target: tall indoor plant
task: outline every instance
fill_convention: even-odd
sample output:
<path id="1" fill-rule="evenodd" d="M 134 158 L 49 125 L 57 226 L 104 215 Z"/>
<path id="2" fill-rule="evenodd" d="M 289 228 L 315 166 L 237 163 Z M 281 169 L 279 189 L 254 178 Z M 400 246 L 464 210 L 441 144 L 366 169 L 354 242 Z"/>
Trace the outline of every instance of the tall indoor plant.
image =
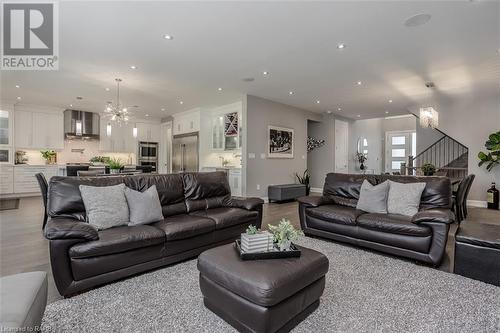
<path id="1" fill-rule="evenodd" d="M 487 171 L 491 171 L 496 166 L 500 165 L 500 130 L 495 133 L 490 134 L 488 139 L 485 143 L 485 146 L 488 152 L 482 152 L 482 151 L 478 153 L 479 162 L 478 164 L 480 167 L 485 164 Z"/>
<path id="2" fill-rule="evenodd" d="M 304 184 L 306 187 L 306 195 L 309 195 L 310 193 L 310 175 L 308 171 L 308 169 L 307 169 L 302 173 L 304 174 L 300 175 L 297 173 L 295 173 L 295 175 L 297 179 L 300 184 Z"/>

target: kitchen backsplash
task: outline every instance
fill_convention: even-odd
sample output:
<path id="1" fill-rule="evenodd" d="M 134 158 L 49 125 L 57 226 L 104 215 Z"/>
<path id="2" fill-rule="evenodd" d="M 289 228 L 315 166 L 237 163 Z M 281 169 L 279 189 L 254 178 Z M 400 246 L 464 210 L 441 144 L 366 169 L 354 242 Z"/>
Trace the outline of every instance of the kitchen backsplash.
<path id="1" fill-rule="evenodd" d="M 78 163 L 88 163 L 91 158 L 95 156 L 107 156 L 113 158 L 118 158 L 125 164 L 136 164 L 136 154 L 120 153 L 116 153 L 112 152 L 110 153 L 99 151 L 99 141 L 64 140 L 64 149 L 60 151 L 57 151 L 57 164 Z M 36 165 L 45 164 L 45 161 L 42 157 L 39 150 L 24 150 L 28 159 L 28 164 Z"/>
<path id="2" fill-rule="evenodd" d="M 222 161 L 220 157 L 222 157 L 229 162 L 228 166 L 237 167 L 241 167 L 241 150 L 236 150 L 233 152 L 213 152 L 209 153 L 204 156 L 200 156 L 200 167 L 217 167 L 222 166 Z"/>

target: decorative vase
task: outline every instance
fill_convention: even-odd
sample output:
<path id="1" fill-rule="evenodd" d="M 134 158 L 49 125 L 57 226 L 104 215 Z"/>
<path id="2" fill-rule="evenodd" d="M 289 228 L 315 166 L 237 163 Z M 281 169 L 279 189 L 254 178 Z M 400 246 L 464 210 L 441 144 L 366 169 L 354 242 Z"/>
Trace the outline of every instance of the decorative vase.
<path id="1" fill-rule="evenodd" d="M 118 174 L 120 171 L 120 169 L 110 169 L 110 174 Z"/>
<path id="2" fill-rule="evenodd" d="M 47 165 L 53 165 L 57 163 L 57 157 L 56 155 L 52 155 L 47 159 L 45 160 L 47 161 L 45 161 Z"/>
<path id="3" fill-rule="evenodd" d="M 282 241 L 282 242 L 278 244 L 280 252 L 281 251 L 286 251 L 290 250 L 291 242 L 290 240 L 285 240 L 287 241 Z"/>
<path id="4" fill-rule="evenodd" d="M 364 164 L 362 163 L 360 163 L 360 170 L 364 170 L 365 168 Z"/>
<path id="5" fill-rule="evenodd" d="M 435 172 L 424 172 L 424 176 L 432 176 L 434 173 Z"/>

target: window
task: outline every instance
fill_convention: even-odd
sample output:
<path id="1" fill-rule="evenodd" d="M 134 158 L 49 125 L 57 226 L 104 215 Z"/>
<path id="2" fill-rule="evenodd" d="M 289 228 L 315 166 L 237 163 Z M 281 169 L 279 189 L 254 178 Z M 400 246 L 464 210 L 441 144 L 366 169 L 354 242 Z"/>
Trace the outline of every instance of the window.
<path id="1" fill-rule="evenodd" d="M 409 156 L 415 156 L 416 146 L 416 132 L 412 131 L 397 131 L 393 132 L 386 132 L 386 137 L 385 172 L 396 172 L 401 171 L 401 164 L 408 161 L 407 160 Z"/>

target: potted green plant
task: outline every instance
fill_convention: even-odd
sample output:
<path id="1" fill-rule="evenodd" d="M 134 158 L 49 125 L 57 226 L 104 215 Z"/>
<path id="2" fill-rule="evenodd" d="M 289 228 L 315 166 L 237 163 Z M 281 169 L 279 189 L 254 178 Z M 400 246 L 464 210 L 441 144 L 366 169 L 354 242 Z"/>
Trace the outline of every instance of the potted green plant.
<path id="1" fill-rule="evenodd" d="M 57 162 L 57 154 L 55 151 L 51 150 L 43 150 L 45 151 L 40 151 L 41 154 L 44 159 L 45 159 L 47 165 L 48 164 L 56 164 Z"/>
<path id="2" fill-rule="evenodd" d="M 272 250 L 273 246 L 273 235 L 267 231 L 263 231 L 259 229 L 253 225 L 250 225 L 245 232 L 241 234 L 241 247 L 244 252 L 250 252 L 248 253 L 257 252 L 266 252 Z"/>
<path id="3" fill-rule="evenodd" d="M 119 158 L 113 158 L 108 160 L 108 165 L 110 169 L 110 173 L 115 174 L 120 172 L 120 170 L 123 166 L 123 164 Z"/>
<path id="4" fill-rule="evenodd" d="M 367 159 L 367 158 L 365 154 L 360 152 L 357 152 L 356 155 L 356 159 L 360 165 L 360 167 L 359 165 L 360 170 L 364 170 L 365 168 L 364 162 L 365 163 Z"/>
<path id="5" fill-rule="evenodd" d="M 93 165 L 104 165 L 109 163 L 110 158 L 105 156 L 95 156 L 91 158 L 90 161 Z"/>
<path id="6" fill-rule="evenodd" d="M 307 169 L 302 173 L 304 174 L 300 175 L 297 173 L 295 173 L 295 175 L 297 179 L 300 184 L 304 184 L 306 187 L 306 195 L 309 195 L 310 193 L 310 175 L 308 171 L 308 169 Z"/>
<path id="7" fill-rule="evenodd" d="M 436 171 L 436 167 L 431 163 L 424 163 L 421 168 L 424 175 L 425 176 L 432 176 Z"/>
<path id="8" fill-rule="evenodd" d="M 288 219 L 282 218 L 277 226 L 269 224 L 268 226 L 269 230 L 273 235 L 273 240 L 276 245 L 280 251 L 285 251 L 290 250 L 291 243 L 305 234 L 300 230 L 295 229 Z"/>
<path id="9" fill-rule="evenodd" d="M 500 131 L 490 134 L 488 139 L 485 143 L 485 146 L 488 152 L 482 152 L 482 151 L 478 153 L 478 157 L 480 161 L 477 165 L 481 167 L 485 163 L 487 171 L 491 171 L 494 167 L 500 165 Z"/>

